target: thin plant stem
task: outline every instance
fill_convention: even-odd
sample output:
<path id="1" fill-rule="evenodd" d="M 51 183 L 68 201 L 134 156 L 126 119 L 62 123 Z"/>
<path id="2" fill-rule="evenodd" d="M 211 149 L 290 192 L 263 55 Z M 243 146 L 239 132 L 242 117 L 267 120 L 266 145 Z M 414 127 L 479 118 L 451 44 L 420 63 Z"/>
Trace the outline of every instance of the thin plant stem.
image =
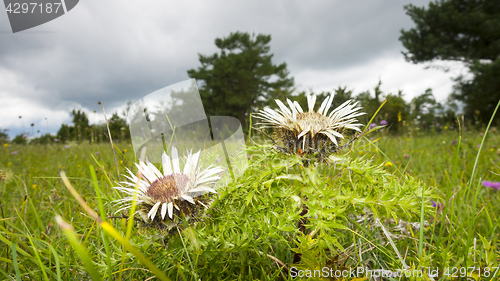
<path id="1" fill-rule="evenodd" d="M 106 116 L 103 104 L 100 100 L 98 103 L 99 104 L 100 104 L 102 108 L 104 117 L 106 122 L 106 125 L 110 142 L 114 158 L 116 169 L 119 182 L 120 180 L 120 176 L 118 164 L 115 152 L 112 138 L 109 127 L 109 123 Z"/>

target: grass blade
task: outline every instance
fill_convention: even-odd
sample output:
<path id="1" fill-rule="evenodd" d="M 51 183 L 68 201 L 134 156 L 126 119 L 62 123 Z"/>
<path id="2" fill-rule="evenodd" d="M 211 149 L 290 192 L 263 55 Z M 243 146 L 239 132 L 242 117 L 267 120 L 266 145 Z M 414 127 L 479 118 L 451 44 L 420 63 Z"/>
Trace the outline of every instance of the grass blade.
<path id="1" fill-rule="evenodd" d="M 423 239 L 424 221 L 425 201 L 425 186 L 423 186 L 422 189 L 422 199 L 421 204 L 420 219 L 419 238 L 419 247 L 418 252 L 420 261 L 422 259 L 423 251 Z"/>
<path id="2" fill-rule="evenodd" d="M 82 259 L 85 267 L 92 278 L 93 281 L 102 280 L 102 279 L 97 270 L 92 260 L 84 246 L 80 243 L 78 238 L 72 226 L 64 221 L 60 216 L 56 216 L 56 220 L 58 224 L 63 231 L 68 240 L 75 250 L 80 258 Z"/>
<path id="3" fill-rule="evenodd" d="M 21 278 L 18 266 L 17 256 L 16 245 L 15 243 L 12 243 L 12 248 L 11 246 L 12 252 L 12 260 L 16 276 L 16 280 L 19 281 L 21 281 Z"/>
<path id="4" fill-rule="evenodd" d="M 138 258 L 140 262 L 150 269 L 160 280 L 168 281 L 170 279 L 164 275 L 164 273 L 160 270 L 148 259 L 139 251 L 116 230 L 113 226 L 106 222 L 102 222 L 101 227 L 111 236 L 121 244 L 128 251 Z"/>
<path id="5" fill-rule="evenodd" d="M 56 268 L 57 280 L 59 281 L 61 280 L 61 276 L 60 263 L 58 255 L 56 251 L 49 242 L 47 244 L 51 252 L 53 253 L 56 264 Z"/>
<path id="6" fill-rule="evenodd" d="M 104 209 L 102 200 L 101 195 L 101 191 L 99 187 L 97 178 L 94 167 L 93 165 L 89 165 L 89 168 L 94 186 L 96 194 L 98 201 L 99 211 L 102 219 L 105 220 L 106 218 L 106 213 Z M 106 255 L 107 273 L 108 279 L 110 279 L 112 274 L 111 258 L 111 254 L 108 242 L 107 235 L 104 233 L 102 233 L 103 244 L 104 244 Z"/>

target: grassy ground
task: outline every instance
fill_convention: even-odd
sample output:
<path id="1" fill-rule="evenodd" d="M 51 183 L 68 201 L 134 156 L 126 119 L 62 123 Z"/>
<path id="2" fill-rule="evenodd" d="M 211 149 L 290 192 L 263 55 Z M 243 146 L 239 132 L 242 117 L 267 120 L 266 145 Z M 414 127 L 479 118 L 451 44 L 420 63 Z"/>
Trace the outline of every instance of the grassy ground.
<path id="1" fill-rule="evenodd" d="M 490 131 L 475 165 L 482 137 L 479 132 L 464 132 L 460 139 L 457 131 L 446 131 L 440 134 L 395 137 L 379 132 L 355 143 L 352 149 L 331 157 L 329 163 L 306 161 L 297 155 L 282 155 L 265 146 L 248 144 L 250 166 L 239 180 L 219 190 L 218 195 L 207 198 L 213 204 L 209 210 L 202 210 L 198 217 L 182 219 L 175 228 L 168 230 L 125 220 L 113 212 L 119 208 L 110 202 L 122 197 L 114 188 L 117 174 L 110 144 L 9 145 L 0 147 L 0 168 L 7 177 L 0 184 L 1 199 L 0 246 L 0 277 L 7 280 L 72 280 L 88 279 L 119 280 L 145 280 L 156 276 L 160 279 L 253 279 L 266 280 L 289 279 L 291 274 L 304 274 L 327 267 L 336 270 L 352 268 L 381 269 L 438 270 L 436 280 L 459 276 L 465 272 L 478 280 L 479 275 L 491 280 L 498 263 L 498 215 L 500 211 L 500 193 L 493 188 L 481 186 L 483 180 L 500 181 L 500 133 Z M 81 207 L 62 182 L 59 173 L 62 169 L 91 209 L 96 210 L 105 222 L 101 223 Z M 127 167 L 135 171 L 133 164 L 134 158 L 130 144 L 118 143 L 117 159 L 121 174 Z M 56 215 L 68 223 L 55 221 Z M 401 280 L 424 280 L 409 277 Z M 297 227 L 302 220 L 304 228 Z"/>

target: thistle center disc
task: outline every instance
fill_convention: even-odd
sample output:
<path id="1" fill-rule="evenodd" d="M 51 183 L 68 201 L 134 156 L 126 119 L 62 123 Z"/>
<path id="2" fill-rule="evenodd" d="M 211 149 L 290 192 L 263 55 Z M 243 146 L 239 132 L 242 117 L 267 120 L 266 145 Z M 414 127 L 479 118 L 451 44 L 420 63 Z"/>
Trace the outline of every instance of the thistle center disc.
<path id="1" fill-rule="evenodd" d="M 183 193 L 178 191 L 184 191 L 189 181 L 189 179 L 187 175 L 180 173 L 175 173 L 163 177 L 156 180 L 149 186 L 146 193 L 149 197 L 153 198 L 155 202 L 172 202 L 176 199 Z"/>

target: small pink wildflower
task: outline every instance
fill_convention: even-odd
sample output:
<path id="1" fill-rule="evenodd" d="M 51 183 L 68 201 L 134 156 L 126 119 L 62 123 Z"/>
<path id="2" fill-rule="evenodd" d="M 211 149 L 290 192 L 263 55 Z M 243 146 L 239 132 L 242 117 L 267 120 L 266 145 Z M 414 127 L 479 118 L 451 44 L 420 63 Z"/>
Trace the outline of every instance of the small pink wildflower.
<path id="1" fill-rule="evenodd" d="M 500 188 L 500 182 L 494 181 L 496 182 L 490 181 L 483 181 L 482 184 L 484 187 L 491 187 L 497 190 L 499 190 Z"/>

